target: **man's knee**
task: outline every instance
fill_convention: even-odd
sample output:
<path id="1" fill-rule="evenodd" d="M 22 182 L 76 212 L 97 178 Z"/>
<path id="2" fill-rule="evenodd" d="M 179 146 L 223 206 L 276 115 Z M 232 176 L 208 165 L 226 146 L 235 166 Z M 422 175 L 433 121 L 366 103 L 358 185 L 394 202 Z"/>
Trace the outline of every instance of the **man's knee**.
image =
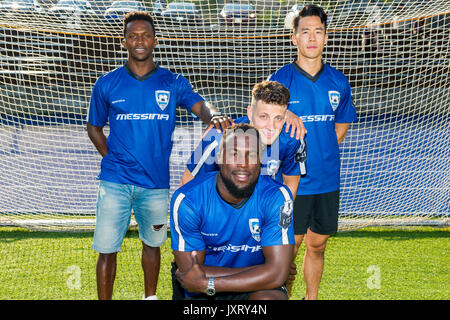
<path id="1" fill-rule="evenodd" d="M 312 232 L 309 230 L 305 240 L 306 250 L 312 253 L 321 254 L 323 254 L 326 248 L 327 241 L 329 237 L 329 235 L 323 235 Z"/>
<path id="2" fill-rule="evenodd" d="M 98 261 L 101 262 L 106 262 L 104 263 L 113 262 L 116 260 L 117 252 L 113 252 L 115 253 L 99 253 L 98 257 Z"/>

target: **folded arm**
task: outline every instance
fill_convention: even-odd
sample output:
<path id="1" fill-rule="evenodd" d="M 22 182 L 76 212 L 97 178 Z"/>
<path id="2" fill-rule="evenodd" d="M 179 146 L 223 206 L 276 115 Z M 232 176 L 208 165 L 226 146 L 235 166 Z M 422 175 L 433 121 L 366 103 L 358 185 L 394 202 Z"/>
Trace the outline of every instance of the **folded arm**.
<path id="1" fill-rule="evenodd" d="M 228 268 L 208 266 L 203 265 L 204 257 L 204 251 L 200 251 L 193 255 L 188 252 L 182 252 L 174 251 L 176 262 L 179 268 L 176 274 L 178 280 L 184 288 L 190 292 L 204 292 L 206 288 L 209 277 L 214 277 L 216 292 L 244 292 L 273 289 L 282 286 L 288 278 L 293 249 L 293 245 L 278 245 L 276 246 L 267 246 L 262 248 L 266 263 L 258 265 L 242 268 Z"/>

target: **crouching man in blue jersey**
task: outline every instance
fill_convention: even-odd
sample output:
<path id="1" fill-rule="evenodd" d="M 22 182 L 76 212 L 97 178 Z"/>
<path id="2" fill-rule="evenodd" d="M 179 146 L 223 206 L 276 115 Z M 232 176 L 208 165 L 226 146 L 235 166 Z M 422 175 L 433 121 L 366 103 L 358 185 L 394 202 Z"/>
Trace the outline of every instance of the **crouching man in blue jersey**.
<path id="1" fill-rule="evenodd" d="M 87 120 L 87 130 L 89 137 L 102 157 L 97 205 L 96 224 L 92 248 L 99 253 L 97 264 L 97 286 L 99 299 L 111 299 L 116 272 L 116 256 L 120 248 L 129 225 L 132 211 L 139 226 L 139 235 L 143 245 L 142 254 L 142 266 L 144 273 L 145 299 L 155 300 L 160 264 L 160 247 L 167 238 L 167 218 L 169 198 L 169 158 L 172 147 L 172 135 L 175 125 L 176 107 L 180 106 L 195 114 L 204 122 L 221 130 L 231 124 L 231 119 L 217 114 L 217 110 L 196 93 L 186 78 L 159 66 L 153 59 L 153 50 L 157 43 L 154 24 L 150 15 L 145 12 L 132 12 L 124 17 L 124 38 L 122 43 L 128 52 L 128 60 L 126 64 L 100 77 L 94 85 Z M 107 138 L 102 129 L 109 121 L 110 134 Z"/>
<path id="2" fill-rule="evenodd" d="M 241 300 L 288 299 L 288 293 L 284 286 L 290 273 L 290 265 L 292 260 L 294 239 L 292 224 L 293 201 L 291 193 L 287 187 L 266 175 L 260 175 L 262 154 L 264 146 L 255 127 L 248 124 L 239 124 L 225 130 L 219 149 L 219 172 L 212 172 L 201 177 L 194 179 L 177 190 L 172 197 L 170 218 L 171 234 L 171 244 L 178 269 L 175 273 L 177 279 L 185 290 L 186 299 Z"/>

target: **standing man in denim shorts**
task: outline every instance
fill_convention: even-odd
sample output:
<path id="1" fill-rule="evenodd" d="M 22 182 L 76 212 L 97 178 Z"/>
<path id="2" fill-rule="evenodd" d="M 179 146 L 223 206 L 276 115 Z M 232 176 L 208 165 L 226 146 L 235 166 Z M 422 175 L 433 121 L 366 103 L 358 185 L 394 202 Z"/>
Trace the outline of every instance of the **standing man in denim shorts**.
<path id="1" fill-rule="evenodd" d="M 205 123 L 215 125 L 217 129 L 224 128 L 231 124 L 231 119 L 220 115 L 215 108 L 205 102 L 201 96 L 193 90 L 187 79 L 164 68 L 158 66 L 153 60 L 153 51 L 157 43 L 154 24 L 150 14 L 143 12 L 132 12 L 124 17 L 124 38 L 122 43 L 128 52 L 128 60 L 126 64 L 100 77 L 94 85 L 87 120 L 88 135 L 102 157 L 97 207 L 97 217 L 92 248 L 99 253 L 97 264 L 97 286 L 99 299 L 112 299 L 116 269 L 116 257 L 129 226 L 132 210 L 139 227 L 139 235 L 143 245 L 142 254 L 142 265 L 144 273 L 145 299 L 157 300 L 156 291 L 160 265 L 160 247 L 167 238 L 167 226 L 169 187 L 169 159 L 172 147 L 172 135 L 175 125 L 176 107 L 180 106 L 195 114 Z M 109 120 L 110 133 L 108 139 L 102 130 Z"/>

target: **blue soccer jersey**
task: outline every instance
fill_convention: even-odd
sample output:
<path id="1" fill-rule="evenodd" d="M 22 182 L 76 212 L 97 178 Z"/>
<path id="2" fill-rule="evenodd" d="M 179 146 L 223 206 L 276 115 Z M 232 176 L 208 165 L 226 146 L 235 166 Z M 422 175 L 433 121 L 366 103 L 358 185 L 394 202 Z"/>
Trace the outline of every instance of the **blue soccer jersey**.
<path id="1" fill-rule="evenodd" d="M 261 174 L 270 176 L 281 183 L 283 182 L 282 175 L 286 175 L 290 176 L 304 174 L 306 169 L 303 167 L 304 163 L 297 162 L 296 157 L 297 153 L 301 153 L 304 147 L 299 140 L 290 137 L 283 127 L 279 137 L 275 140 L 273 144 L 267 147 L 263 153 Z M 222 133 L 218 133 L 217 130 L 211 129 L 205 135 L 188 160 L 187 167 L 194 177 L 200 177 L 207 173 L 219 171 L 217 160 L 220 142 L 222 138 Z M 248 117 L 244 116 L 233 121 L 238 124 L 243 123 L 250 123 Z"/>
<path id="2" fill-rule="evenodd" d="M 170 223 L 171 231 L 171 246 L 173 250 L 187 252 L 205 250 L 205 265 L 212 266 L 236 268 L 256 265 L 265 263 L 262 247 L 269 246 L 294 244 L 294 236 L 292 222 L 293 201 L 289 189 L 267 176 L 260 176 L 253 193 L 243 205 L 236 207 L 223 200 L 216 188 L 216 173 L 211 173 L 201 178 L 195 179 L 178 189 L 174 194 L 171 201 Z"/>
<path id="3" fill-rule="evenodd" d="M 180 75 L 158 66 L 144 77 L 139 78 L 125 65 L 114 70 L 100 77 L 95 84 L 92 93 L 87 121 L 94 126 L 103 127 L 109 120 L 110 132 L 107 140 L 108 154 L 102 159 L 99 179 L 124 184 L 131 184 L 146 188 L 169 188 L 169 159 L 172 147 L 172 135 L 175 125 L 176 107 L 180 106 L 189 111 L 195 103 L 204 99 L 198 93 L 194 92 L 188 80 Z"/>
<path id="4" fill-rule="evenodd" d="M 308 170 L 305 176 L 300 179 L 297 195 L 318 194 L 338 190 L 340 183 L 340 164 L 339 147 L 335 130 L 335 123 L 350 123 L 357 120 L 356 112 L 352 102 L 351 91 L 348 79 L 339 71 L 325 64 L 316 76 L 311 77 L 294 62 L 281 68 L 267 79 L 279 82 L 290 90 L 290 100 L 288 109 L 301 118 L 308 132 L 305 138 L 308 148 L 308 156 L 306 163 Z"/>

